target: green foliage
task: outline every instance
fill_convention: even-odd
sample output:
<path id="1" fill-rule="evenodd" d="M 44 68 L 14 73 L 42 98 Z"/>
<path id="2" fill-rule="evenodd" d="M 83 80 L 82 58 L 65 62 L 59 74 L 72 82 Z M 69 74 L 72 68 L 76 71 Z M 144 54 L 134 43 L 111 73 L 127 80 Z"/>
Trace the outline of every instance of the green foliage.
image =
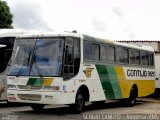
<path id="1" fill-rule="evenodd" d="M 2 1 L 0 0 L 0 29 L 5 28 L 13 28 L 12 25 L 13 20 L 12 22 L 13 15 L 10 13 L 10 10 L 6 2 L 4 1 Z"/>

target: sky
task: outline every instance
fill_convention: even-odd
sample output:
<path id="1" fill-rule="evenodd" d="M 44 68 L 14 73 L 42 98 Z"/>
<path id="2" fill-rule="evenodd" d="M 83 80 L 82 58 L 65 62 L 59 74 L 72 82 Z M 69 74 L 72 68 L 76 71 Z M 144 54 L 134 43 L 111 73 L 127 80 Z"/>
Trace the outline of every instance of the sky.
<path id="1" fill-rule="evenodd" d="M 70 31 L 77 30 L 77 32 L 105 39 L 118 40 L 126 40 L 130 39 L 134 40 L 156 40 L 160 39 L 160 0 L 4 0 L 9 4 L 10 10 L 13 15 L 13 24 L 14 28 L 19 29 L 29 30 L 48 31 Z"/>

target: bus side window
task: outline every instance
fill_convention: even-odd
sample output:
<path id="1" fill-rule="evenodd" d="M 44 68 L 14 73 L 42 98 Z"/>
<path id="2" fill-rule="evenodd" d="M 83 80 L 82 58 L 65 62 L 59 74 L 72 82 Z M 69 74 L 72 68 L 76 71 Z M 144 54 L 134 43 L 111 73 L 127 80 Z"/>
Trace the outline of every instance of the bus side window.
<path id="1" fill-rule="evenodd" d="M 146 65 L 145 66 L 149 65 L 149 56 L 148 52 L 142 51 L 141 52 L 141 61 L 142 65 Z"/>
<path id="2" fill-rule="evenodd" d="M 131 48 L 130 52 L 130 56 L 129 58 L 130 60 L 130 64 L 135 65 L 140 65 L 140 52 L 136 50 L 132 50 Z"/>
<path id="3" fill-rule="evenodd" d="M 110 63 L 114 63 L 115 61 L 115 57 L 116 59 L 115 54 L 115 47 L 109 46 L 108 46 L 106 50 L 107 56 L 107 61 Z"/>
<path id="4" fill-rule="evenodd" d="M 154 54 L 152 52 L 150 55 L 150 66 L 154 66 Z"/>
<path id="5" fill-rule="evenodd" d="M 92 43 L 85 41 L 84 42 L 84 47 L 83 45 L 84 48 L 83 49 L 84 61 L 97 62 L 99 62 L 100 58 L 100 45 L 98 44 Z"/>
<path id="6" fill-rule="evenodd" d="M 128 64 L 129 62 L 129 54 L 128 49 L 121 47 L 117 47 L 116 52 L 116 62 L 124 64 Z"/>
<path id="7" fill-rule="evenodd" d="M 100 46 L 97 44 L 92 44 L 92 60 L 95 62 L 99 62 L 100 58 Z"/>
<path id="8" fill-rule="evenodd" d="M 101 60 L 103 63 L 107 63 L 107 56 L 106 51 L 106 47 L 102 45 L 101 48 Z"/>
<path id="9" fill-rule="evenodd" d="M 84 60 L 89 61 L 93 60 L 92 59 L 92 47 L 91 43 L 87 42 L 88 41 L 84 41 L 84 46 L 83 44 L 84 49 L 83 47 Z"/>

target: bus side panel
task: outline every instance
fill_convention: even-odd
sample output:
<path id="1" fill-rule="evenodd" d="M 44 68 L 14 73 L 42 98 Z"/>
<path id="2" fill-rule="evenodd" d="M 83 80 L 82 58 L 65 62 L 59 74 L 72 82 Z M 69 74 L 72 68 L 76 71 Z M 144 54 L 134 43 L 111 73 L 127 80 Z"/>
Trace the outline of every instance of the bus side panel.
<path id="1" fill-rule="evenodd" d="M 155 84 L 154 80 L 136 80 L 134 81 L 135 83 L 138 87 L 138 97 L 143 97 L 153 94 L 155 90 Z"/>
<path id="2" fill-rule="evenodd" d="M 95 101 L 99 101 L 106 100 L 106 99 L 103 88 L 102 87 L 97 71 L 95 65 L 84 65 L 82 64 L 80 68 L 80 70 L 78 74 L 78 75 L 73 78 L 75 82 L 71 87 L 72 89 L 74 85 L 75 90 L 76 88 L 76 93 L 78 89 L 83 85 L 87 86 L 87 87 L 89 91 L 89 100 L 90 102 Z"/>
<path id="3" fill-rule="evenodd" d="M 155 88 L 155 84 L 154 75 L 152 78 L 148 77 L 141 77 L 135 78 L 137 77 L 132 77 L 132 79 L 127 79 L 126 76 L 127 76 L 125 72 L 124 72 L 124 68 L 119 66 L 115 66 L 116 73 L 117 75 L 121 90 L 123 98 L 128 98 L 130 94 L 130 91 L 132 87 L 134 84 L 137 85 L 138 91 L 138 97 L 142 97 L 147 96 L 153 93 L 154 93 Z M 129 69 L 130 68 L 125 68 L 125 69 Z M 150 71 L 152 71 L 151 69 Z"/>
<path id="4" fill-rule="evenodd" d="M 147 76 L 149 75 L 148 72 L 154 73 L 154 69 L 144 69 L 140 68 L 126 67 L 110 65 L 96 65 L 97 72 L 99 76 L 101 83 L 103 89 L 105 94 L 106 99 L 116 99 L 129 98 L 131 89 L 135 83 L 136 87 L 137 85 L 138 91 L 138 97 L 148 96 L 149 95 L 153 93 L 155 89 L 155 77 L 153 73 L 153 76 Z M 127 73 L 128 70 L 136 70 L 139 72 L 134 74 L 136 75 L 129 76 L 128 78 Z M 147 72 L 146 76 L 143 76 L 144 72 Z"/>
<path id="5" fill-rule="evenodd" d="M 105 65 L 96 65 L 97 70 L 102 86 L 103 87 L 106 98 L 107 99 L 117 99 L 122 98 L 122 96 L 120 88 L 117 77 L 116 73 L 114 69 L 114 66 L 112 65 L 107 66 Z"/>

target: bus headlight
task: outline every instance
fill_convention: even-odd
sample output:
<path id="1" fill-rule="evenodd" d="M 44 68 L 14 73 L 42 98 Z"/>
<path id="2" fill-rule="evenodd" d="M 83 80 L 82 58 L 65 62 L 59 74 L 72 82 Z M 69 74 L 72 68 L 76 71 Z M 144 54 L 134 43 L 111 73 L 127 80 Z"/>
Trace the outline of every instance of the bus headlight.
<path id="1" fill-rule="evenodd" d="M 17 89 L 16 86 L 17 85 L 8 85 L 8 89 Z"/>

